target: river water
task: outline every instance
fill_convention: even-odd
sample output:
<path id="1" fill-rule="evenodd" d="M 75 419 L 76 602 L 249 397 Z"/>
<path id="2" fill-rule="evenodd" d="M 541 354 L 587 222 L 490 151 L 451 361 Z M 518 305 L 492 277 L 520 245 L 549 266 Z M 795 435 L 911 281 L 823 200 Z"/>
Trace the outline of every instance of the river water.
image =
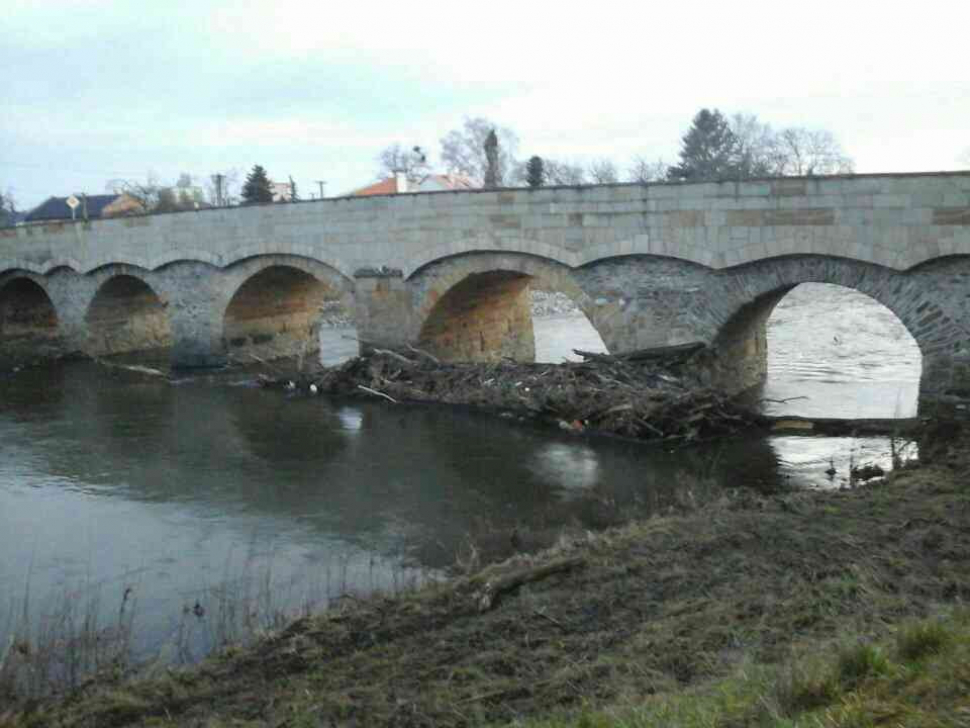
<path id="1" fill-rule="evenodd" d="M 545 545 L 638 516 L 695 505 L 729 488 L 838 487 L 847 484 L 849 465 L 872 461 L 889 467 L 889 445 L 885 439 L 779 437 L 741 439 L 683 450 L 602 438 L 582 438 L 462 410 L 431 406 L 400 409 L 381 402 L 341 402 L 301 395 L 287 397 L 220 377 L 195 377 L 172 384 L 114 372 L 87 362 L 24 370 L 0 381 L 0 646 L 26 611 L 35 627 L 95 601 L 106 614 L 116 614 L 121 603 L 137 605 L 136 651 L 145 654 L 181 645 L 171 659 L 193 659 L 231 635 L 231 627 L 257 620 L 270 627 L 272 614 L 316 608 L 335 598 L 403 588 L 437 576 L 456 561 L 473 562 L 477 552 L 511 553 L 513 536 L 527 545 Z M 769 323 L 769 377 L 761 396 L 771 412 L 859 418 L 914 415 L 921 362 L 916 345 L 891 313 L 861 294 L 829 286 L 804 285 L 782 300 Z M 571 348 L 602 350 L 602 342 L 582 316 L 563 314 L 536 319 L 537 358 L 553 362 L 571 355 Z M 323 360 L 332 362 L 355 353 L 346 331 L 330 330 L 323 335 Z"/>

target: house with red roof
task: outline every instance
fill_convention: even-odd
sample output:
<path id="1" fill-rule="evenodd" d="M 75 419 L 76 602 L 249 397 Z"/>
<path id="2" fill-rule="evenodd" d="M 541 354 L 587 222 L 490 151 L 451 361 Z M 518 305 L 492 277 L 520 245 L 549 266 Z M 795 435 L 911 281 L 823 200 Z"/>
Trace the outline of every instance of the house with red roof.
<path id="1" fill-rule="evenodd" d="M 477 189 L 476 185 L 470 180 L 462 175 L 446 174 L 431 174 L 423 175 L 415 179 L 411 179 L 403 172 L 399 172 L 394 176 L 374 183 L 365 187 L 349 192 L 347 196 L 369 196 L 442 191 Z"/>

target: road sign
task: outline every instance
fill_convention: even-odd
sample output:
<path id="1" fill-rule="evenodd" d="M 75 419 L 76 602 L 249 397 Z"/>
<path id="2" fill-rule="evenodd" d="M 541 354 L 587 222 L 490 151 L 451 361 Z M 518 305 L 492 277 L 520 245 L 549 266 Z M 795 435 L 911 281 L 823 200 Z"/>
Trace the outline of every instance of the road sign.
<path id="1" fill-rule="evenodd" d="M 73 210 L 81 203 L 73 194 L 66 199 L 66 204 Z"/>

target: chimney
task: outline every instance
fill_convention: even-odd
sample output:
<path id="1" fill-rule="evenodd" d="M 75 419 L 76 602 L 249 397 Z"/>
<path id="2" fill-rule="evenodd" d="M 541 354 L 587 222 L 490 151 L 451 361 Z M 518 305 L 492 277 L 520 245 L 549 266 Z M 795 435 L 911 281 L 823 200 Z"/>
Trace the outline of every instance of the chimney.
<path id="1" fill-rule="evenodd" d="M 406 172 L 402 171 L 395 171 L 396 187 L 396 193 L 404 193 L 408 192 L 408 181 Z"/>

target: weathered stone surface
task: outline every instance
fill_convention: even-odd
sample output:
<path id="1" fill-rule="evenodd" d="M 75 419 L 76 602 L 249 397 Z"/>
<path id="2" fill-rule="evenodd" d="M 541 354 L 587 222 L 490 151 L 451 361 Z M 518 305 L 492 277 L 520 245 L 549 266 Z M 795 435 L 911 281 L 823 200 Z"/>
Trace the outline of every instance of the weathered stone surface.
<path id="1" fill-rule="evenodd" d="M 938 208 L 933 210 L 933 214 L 932 221 L 934 225 L 951 225 L 970 226 L 970 207 L 958 207 L 956 208 Z"/>
<path id="2" fill-rule="evenodd" d="M 530 357 L 531 325 L 522 302 L 531 280 L 567 293 L 579 304 L 612 352 L 702 340 L 724 351 L 723 380 L 737 387 L 753 381 L 764 372 L 764 320 L 783 291 L 806 280 L 834 283 L 862 290 L 894 311 L 915 337 L 924 354 L 924 391 L 942 394 L 970 390 L 969 259 L 970 253 L 970 172 L 918 175 L 878 175 L 709 183 L 547 188 L 343 199 L 19 228 L 0 235 L 0 301 L 10 321 L 0 333 L 0 353 L 45 341 L 59 349 L 107 353 L 146 346 L 168 347 L 176 364 L 215 365 L 234 355 L 274 356 L 313 349 L 318 301 L 339 299 L 356 312 L 359 337 L 379 344 L 426 343 L 450 358 Z M 37 291 L 45 294 L 55 315 L 51 320 Z M 30 313 L 17 312 L 22 298 Z"/>

